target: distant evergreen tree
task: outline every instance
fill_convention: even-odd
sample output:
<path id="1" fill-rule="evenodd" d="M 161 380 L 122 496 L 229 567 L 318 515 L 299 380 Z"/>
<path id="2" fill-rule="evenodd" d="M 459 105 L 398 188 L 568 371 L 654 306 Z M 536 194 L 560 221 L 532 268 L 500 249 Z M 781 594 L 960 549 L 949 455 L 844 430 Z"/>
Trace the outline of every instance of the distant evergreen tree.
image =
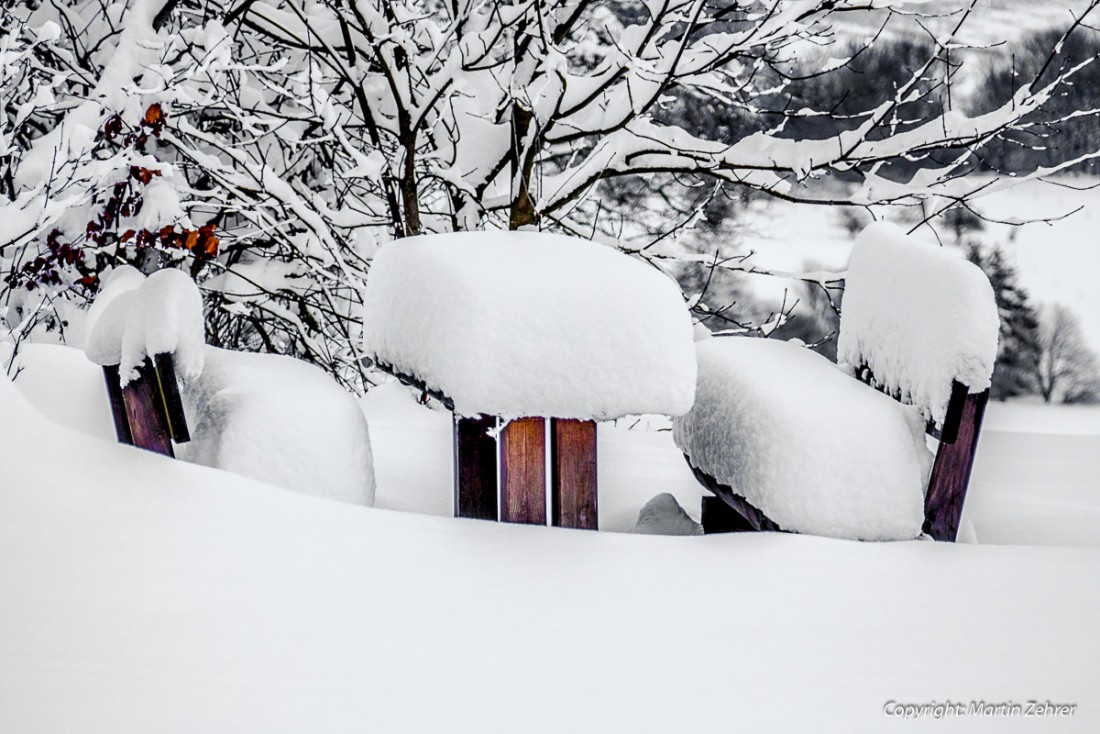
<path id="1" fill-rule="evenodd" d="M 1000 318 L 1000 340 L 997 359 L 992 378 L 991 397 L 998 399 L 1036 393 L 1038 388 L 1035 382 L 1040 357 L 1039 320 L 1036 310 L 1031 306 L 1026 290 L 1019 285 L 1015 268 L 1005 257 L 1001 247 L 983 248 L 979 242 L 971 240 L 967 247 L 967 257 L 985 272 L 992 285 Z"/>

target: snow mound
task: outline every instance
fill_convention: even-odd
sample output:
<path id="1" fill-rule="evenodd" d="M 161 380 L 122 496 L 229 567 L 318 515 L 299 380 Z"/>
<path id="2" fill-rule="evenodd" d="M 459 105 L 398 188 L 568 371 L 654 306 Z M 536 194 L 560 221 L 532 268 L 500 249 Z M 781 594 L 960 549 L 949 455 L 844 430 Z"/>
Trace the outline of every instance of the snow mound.
<path id="1" fill-rule="evenodd" d="M 244 353 L 206 347 L 203 374 L 184 389 L 183 396 L 192 427 L 192 441 L 177 448 L 183 460 L 218 468 L 298 492 L 368 506 L 374 503 L 375 483 L 368 426 L 356 400 L 320 368 L 282 355 Z"/>
<path id="2" fill-rule="evenodd" d="M 786 530 L 808 534 L 867 540 L 911 539 L 920 536 L 923 522 L 923 488 L 932 459 L 924 441 L 924 423 L 917 408 L 903 405 L 857 381 L 814 351 L 785 342 L 745 337 L 707 339 L 697 345 L 698 368 L 697 401 L 689 413 L 673 422 L 673 438 L 692 465 L 732 488 Z"/>
<path id="3" fill-rule="evenodd" d="M 672 494 L 668 493 L 662 493 L 649 500 L 642 508 L 639 513 L 638 520 L 633 532 L 639 534 L 686 536 L 703 535 L 703 527 L 697 523 L 686 513 Z"/>
<path id="4" fill-rule="evenodd" d="M 123 266 L 113 271 L 90 309 L 86 327 L 85 353 L 91 361 L 101 365 L 119 364 L 121 381 L 123 386 L 137 377 L 139 368 L 146 358 L 165 353 L 172 354 L 176 373 L 186 381 L 196 378 L 203 370 L 204 339 L 203 299 L 193 280 L 184 272 L 173 269 L 160 270 L 147 278 L 130 266 Z"/>
<path id="5" fill-rule="evenodd" d="M 365 296 L 365 343 L 367 352 L 378 361 L 421 380 L 451 398 L 460 415 L 493 414 L 508 418 L 531 415 L 604 420 L 640 413 L 681 415 L 692 406 L 695 378 L 692 323 L 676 284 L 659 272 L 609 247 L 571 237 L 527 232 L 467 232 L 404 239 L 383 247 L 372 263 Z"/>
<path id="6" fill-rule="evenodd" d="M 849 261 L 838 344 L 838 359 L 854 367 L 868 365 L 877 382 L 906 402 L 919 407 L 924 415 L 942 426 L 954 379 L 968 386 L 971 393 L 988 389 L 997 351 L 999 318 L 992 288 L 985 274 L 976 266 L 944 248 L 909 237 L 893 224 L 881 222 L 868 226 L 857 239 Z"/>
<path id="7" fill-rule="evenodd" d="M 52 421 L 83 433 L 111 440 L 115 440 L 115 430 L 106 394 L 102 370 L 88 361 L 81 350 L 63 345 L 32 343 L 22 343 L 18 351 L 14 365 L 14 384 L 32 406 Z"/>

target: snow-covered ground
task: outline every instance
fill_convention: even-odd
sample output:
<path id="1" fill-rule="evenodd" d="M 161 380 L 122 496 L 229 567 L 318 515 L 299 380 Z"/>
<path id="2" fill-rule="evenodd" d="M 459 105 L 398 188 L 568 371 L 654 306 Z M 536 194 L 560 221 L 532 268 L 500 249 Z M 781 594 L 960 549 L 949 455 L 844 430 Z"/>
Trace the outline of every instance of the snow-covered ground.
<path id="1" fill-rule="evenodd" d="M 173 461 L 58 426 L 36 413 L 9 383 L 0 379 L 0 640 L 0 730 L 7 732 L 152 732 L 833 731 L 1095 731 L 1100 725 L 1100 549 L 1088 548 L 850 542 L 776 534 L 670 537 L 513 526 L 349 505 L 282 490 L 212 469 Z M 376 452 L 379 505 L 448 514 L 448 416 L 418 406 L 402 387 L 376 389 L 364 400 Z M 700 495 L 665 431 L 630 431 L 623 425 L 600 430 L 602 522 L 607 529 L 625 529 L 639 498 L 670 489 L 693 511 Z M 1061 719 L 971 718 L 897 723 L 883 712 L 889 701 L 918 704 L 945 701 L 1077 703 L 1075 715 Z M 1022 483 L 997 488 L 990 462 L 1010 480 L 1033 434 L 993 430 L 983 446 L 975 495 L 1006 509 L 998 493 L 1027 489 Z M 1081 472 L 1095 474 L 1100 452 L 1086 448 L 1072 453 Z M 1060 468 L 1049 471 L 1051 487 L 1066 485 Z M 1004 425 L 1017 428 L 1020 416 L 1005 414 Z M 1095 448 L 1100 435 L 1077 433 Z M 1100 545 L 1095 522 L 1088 543 Z M 1030 500 L 1043 504 L 1043 487 Z"/>

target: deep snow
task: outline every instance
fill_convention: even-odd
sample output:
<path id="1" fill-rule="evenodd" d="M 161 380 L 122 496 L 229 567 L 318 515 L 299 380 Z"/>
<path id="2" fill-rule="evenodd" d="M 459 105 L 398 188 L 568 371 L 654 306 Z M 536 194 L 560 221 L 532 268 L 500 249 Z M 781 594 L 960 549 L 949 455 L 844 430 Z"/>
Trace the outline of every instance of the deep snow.
<path id="1" fill-rule="evenodd" d="M 229 474 L 170 460 L 57 427 L 34 412 L 5 379 L 0 381 L 0 463 L 6 483 L 0 489 L 0 730 L 16 732 L 161 732 L 696 731 L 709 730 L 881 732 L 898 725 L 912 731 L 1094 731 L 1100 723 L 1095 682 L 1100 676 L 1100 549 L 968 546 L 922 542 L 867 544 L 779 534 L 665 537 L 513 526 L 351 506 L 284 491 Z M 882 713 L 886 702 L 1049 698 L 1079 704 L 1073 719 L 894 722 Z M 401 412 L 426 412 L 396 387 L 368 410 L 401 423 Z M 43 446 L 63 446 L 65 461 L 43 461 Z M 386 436 L 381 418 L 371 428 Z"/>

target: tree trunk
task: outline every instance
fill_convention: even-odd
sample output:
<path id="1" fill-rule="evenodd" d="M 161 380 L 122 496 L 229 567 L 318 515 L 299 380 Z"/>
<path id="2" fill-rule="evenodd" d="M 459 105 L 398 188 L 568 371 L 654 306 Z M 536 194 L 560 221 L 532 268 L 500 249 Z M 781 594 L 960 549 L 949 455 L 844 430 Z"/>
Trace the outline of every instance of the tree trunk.
<path id="1" fill-rule="evenodd" d="M 422 227 L 419 209 L 417 179 L 416 181 L 415 159 L 416 137 L 415 132 L 410 132 L 405 143 L 404 169 L 400 184 L 404 209 L 405 231 L 408 236 L 421 235 Z"/>
<path id="2" fill-rule="evenodd" d="M 534 119 L 533 112 L 514 101 L 512 116 L 512 139 L 511 162 L 512 184 L 509 226 L 510 230 L 517 230 L 523 227 L 536 224 L 538 220 L 530 190 L 530 183 L 535 158 L 533 141 L 528 140 L 531 134 L 531 125 Z"/>

